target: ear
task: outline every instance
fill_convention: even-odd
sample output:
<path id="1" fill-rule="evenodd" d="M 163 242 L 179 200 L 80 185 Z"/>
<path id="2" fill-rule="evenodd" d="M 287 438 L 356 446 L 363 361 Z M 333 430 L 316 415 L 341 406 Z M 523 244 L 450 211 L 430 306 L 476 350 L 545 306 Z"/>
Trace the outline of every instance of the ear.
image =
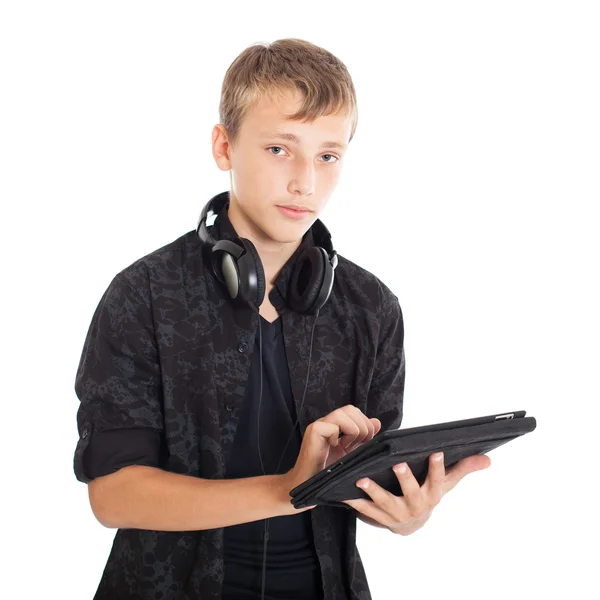
<path id="1" fill-rule="evenodd" d="M 211 136 L 212 142 L 212 153 L 218 167 L 224 171 L 228 171 L 231 169 L 230 146 L 227 132 L 225 128 L 222 124 L 216 124 L 213 128 Z"/>

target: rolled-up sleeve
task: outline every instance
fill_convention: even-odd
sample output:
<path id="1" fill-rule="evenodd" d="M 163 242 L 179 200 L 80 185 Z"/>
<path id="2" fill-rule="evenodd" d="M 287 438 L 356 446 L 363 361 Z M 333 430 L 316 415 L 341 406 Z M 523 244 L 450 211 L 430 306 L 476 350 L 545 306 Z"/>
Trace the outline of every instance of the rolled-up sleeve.
<path id="1" fill-rule="evenodd" d="M 74 471 L 77 479 L 86 483 L 99 476 L 108 474 L 130 464 L 160 465 L 162 435 L 164 430 L 160 365 L 154 332 L 149 292 L 134 289 L 121 271 L 112 281 L 103 295 L 93 315 L 84 344 L 75 380 L 75 391 L 80 403 L 77 413 L 78 440 L 74 456 Z"/>
<path id="2" fill-rule="evenodd" d="M 398 429 L 402 423 L 405 379 L 404 325 L 402 312 L 398 299 L 385 285 L 381 284 L 382 295 L 380 309 L 381 323 L 374 371 L 369 390 L 367 405 L 367 417 L 377 417 L 381 422 L 381 431 L 385 431 Z"/>

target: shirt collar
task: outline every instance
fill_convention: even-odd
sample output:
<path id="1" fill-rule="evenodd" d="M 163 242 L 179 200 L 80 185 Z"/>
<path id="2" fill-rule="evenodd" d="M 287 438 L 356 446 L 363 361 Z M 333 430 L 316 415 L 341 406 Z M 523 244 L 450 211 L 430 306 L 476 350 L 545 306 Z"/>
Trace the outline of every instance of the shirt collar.
<path id="1" fill-rule="evenodd" d="M 281 311 L 285 306 L 285 302 L 288 292 L 289 284 L 294 267 L 303 250 L 315 245 L 312 229 L 309 229 L 304 235 L 300 244 L 293 254 L 283 266 L 274 281 L 274 287 L 269 297 L 276 310 Z M 213 237 L 217 237 L 221 239 L 228 239 L 234 241 L 239 237 L 229 218 L 228 213 L 229 203 L 227 203 L 216 218 L 214 223 L 214 227 L 216 231 Z"/>

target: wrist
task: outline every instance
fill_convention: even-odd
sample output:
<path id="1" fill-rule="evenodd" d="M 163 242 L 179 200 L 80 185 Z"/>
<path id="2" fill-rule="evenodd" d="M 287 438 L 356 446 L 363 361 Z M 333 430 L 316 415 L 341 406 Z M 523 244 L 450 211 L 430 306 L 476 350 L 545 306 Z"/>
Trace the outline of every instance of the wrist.
<path id="1" fill-rule="evenodd" d="M 289 487 L 286 480 L 285 475 L 279 474 L 267 476 L 267 483 L 274 507 L 277 516 L 284 516 L 292 514 L 296 511 L 291 503 L 291 498 L 289 494 Z"/>
<path id="2" fill-rule="evenodd" d="M 273 486 L 273 491 L 277 508 L 279 512 L 280 516 L 287 516 L 297 514 L 315 508 L 315 506 L 311 506 L 298 509 L 295 508 L 291 501 L 290 491 L 296 486 L 291 484 L 287 473 L 283 474 L 274 475 Z"/>

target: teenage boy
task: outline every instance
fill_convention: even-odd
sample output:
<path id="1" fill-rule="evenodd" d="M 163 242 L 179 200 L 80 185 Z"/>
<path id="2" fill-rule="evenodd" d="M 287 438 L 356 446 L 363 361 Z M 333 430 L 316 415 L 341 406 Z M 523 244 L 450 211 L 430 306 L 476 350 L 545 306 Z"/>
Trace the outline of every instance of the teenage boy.
<path id="1" fill-rule="evenodd" d="M 229 67 L 222 86 L 220 120 L 212 132 L 212 153 L 219 168 L 230 173 L 230 190 L 214 197 L 205 206 L 198 228 L 129 265 L 114 277 L 96 308 L 84 345 L 74 387 L 81 403 L 76 417 L 80 436 L 73 461 L 77 479 L 87 483 L 92 511 L 104 526 L 118 529 L 95 599 L 294 598 L 370 599 L 369 587 L 356 544 L 356 518 L 405 536 L 423 525 L 442 496 L 469 472 L 489 466 L 488 456 L 472 456 L 445 472 L 441 457 L 431 456 L 428 479 L 421 487 L 404 464 L 396 473 L 405 496 L 397 498 L 373 482 L 365 491 L 371 498 L 346 501 L 347 508 L 322 506 L 294 509 L 288 492 L 380 432 L 401 426 L 405 375 L 403 318 L 397 298 L 377 277 L 336 253 L 327 230 L 317 218 L 336 187 L 357 120 L 355 90 L 345 66 L 329 52 L 303 40 L 287 39 L 248 47 Z"/>

